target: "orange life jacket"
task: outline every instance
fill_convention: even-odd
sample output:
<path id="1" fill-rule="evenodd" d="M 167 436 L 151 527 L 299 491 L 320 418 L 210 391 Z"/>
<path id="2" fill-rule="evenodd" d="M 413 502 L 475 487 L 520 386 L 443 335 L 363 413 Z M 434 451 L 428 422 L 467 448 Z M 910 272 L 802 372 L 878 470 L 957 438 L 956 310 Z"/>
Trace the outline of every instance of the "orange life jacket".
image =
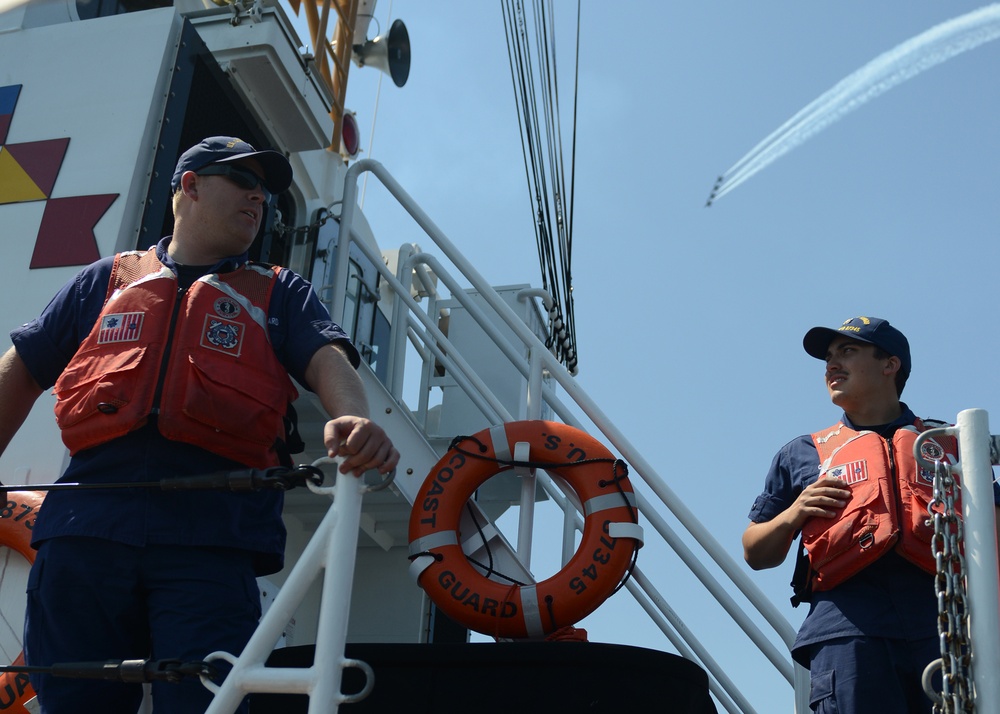
<path id="1" fill-rule="evenodd" d="M 146 424 L 150 415 L 156 413 L 158 429 L 167 438 L 195 445 L 257 469 L 279 465 L 284 457 L 285 417 L 297 391 L 272 349 L 267 328 L 268 306 L 279 268 L 247 264 L 229 273 L 204 275 L 181 295 L 176 274 L 160 262 L 153 248 L 145 252 L 133 251 L 116 255 L 104 307 L 99 319 L 55 384 L 56 418 L 71 454 L 112 440 Z"/>
<path id="2" fill-rule="evenodd" d="M 838 477 L 851 486 L 851 498 L 836 518 L 810 518 L 802 529 L 802 542 L 808 554 L 810 591 L 829 590 L 851 577 L 893 548 L 905 558 L 930 573 L 936 572 L 931 546 L 933 526 L 928 523 L 930 516 L 929 505 L 933 496 L 933 473 L 919 466 L 913 454 L 913 445 L 918 434 L 928 428 L 918 418 L 913 425 L 899 428 L 889 441 L 872 431 L 857 432 L 841 423 L 811 435 L 820 457 L 820 477 Z M 925 441 L 922 451 L 925 459 L 957 462 L 957 444 L 951 437 Z"/>

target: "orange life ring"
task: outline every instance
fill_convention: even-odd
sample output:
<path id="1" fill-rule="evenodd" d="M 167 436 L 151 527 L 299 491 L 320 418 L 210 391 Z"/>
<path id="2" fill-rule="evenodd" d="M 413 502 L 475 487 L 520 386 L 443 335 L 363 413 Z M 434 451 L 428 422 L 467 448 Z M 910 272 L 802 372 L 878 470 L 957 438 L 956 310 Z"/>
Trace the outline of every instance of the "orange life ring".
<path id="1" fill-rule="evenodd" d="M 558 422 L 524 421 L 489 428 L 469 437 L 460 437 L 430 471 L 414 501 L 409 524 L 410 556 L 417 581 L 436 605 L 452 619 L 478 632 L 503 638 L 539 638 L 577 622 L 595 610 L 619 586 L 642 540 L 634 494 L 623 465 L 605 446 L 586 433 Z M 583 503 L 584 528 L 580 545 L 568 563 L 552 577 L 536 584 L 518 584 L 490 579 L 471 563 L 459 544 L 471 535 L 459 532 L 460 517 L 467 501 L 484 482 L 506 468 L 539 466 L 567 481 Z M 520 442 L 528 444 L 528 457 L 521 456 Z"/>
<path id="2" fill-rule="evenodd" d="M 32 530 L 37 512 L 43 501 L 44 493 L 35 491 L 18 491 L 7 493 L 5 502 L 0 502 L 0 545 L 5 546 L 22 555 L 30 564 L 35 561 L 35 551 L 30 544 Z M 26 673 L 0 673 L 0 709 L 6 714 L 29 714 L 24 704 L 35 696 Z M 18 666 L 24 664 L 23 651 L 11 665 Z"/>

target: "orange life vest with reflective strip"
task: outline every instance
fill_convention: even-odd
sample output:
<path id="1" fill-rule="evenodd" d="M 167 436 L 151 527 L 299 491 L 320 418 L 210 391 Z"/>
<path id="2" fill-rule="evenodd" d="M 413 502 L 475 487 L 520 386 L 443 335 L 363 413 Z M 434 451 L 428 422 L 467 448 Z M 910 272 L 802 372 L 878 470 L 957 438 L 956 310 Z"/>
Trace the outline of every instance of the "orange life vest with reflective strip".
<path id="1" fill-rule="evenodd" d="M 167 438 L 195 445 L 256 469 L 279 465 L 284 457 L 285 417 L 297 391 L 272 349 L 267 328 L 267 310 L 279 268 L 247 264 L 230 273 L 204 275 L 181 295 L 176 274 L 160 262 L 153 248 L 144 252 L 126 252 L 116 256 L 102 314 L 54 386 L 56 418 L 71 454 L 112 440 L 146 424 L 150 415 L 156 413 L 158 429 Z"/>
<path id="2" fill-rule="evenodd" d="M 927 572 L 934 573 L 936 569 L 931 547 L 933 528 L 928 522 L 930 517 L 929 506 L 933 496 L 933 473 L 919 466 L 912 453 L 916 436 L 927 428 L 918 418 L 913 425 L 900 427 L 889 441 L 872 431 L 857 432 L 841 423 L 811 435 L 820 457 L 820 477 L 838 477 L 851 487 L 851 498 L 836 518 L 810 518 L 803 527 L 802 537 L 809 561 L 809 581 L 812 591 L 828 590 L 840 584 L 892 549 Z M 922 451 L 926 460 L 957 461 L 957 445 L 953 437 L 925 441 Z"/>

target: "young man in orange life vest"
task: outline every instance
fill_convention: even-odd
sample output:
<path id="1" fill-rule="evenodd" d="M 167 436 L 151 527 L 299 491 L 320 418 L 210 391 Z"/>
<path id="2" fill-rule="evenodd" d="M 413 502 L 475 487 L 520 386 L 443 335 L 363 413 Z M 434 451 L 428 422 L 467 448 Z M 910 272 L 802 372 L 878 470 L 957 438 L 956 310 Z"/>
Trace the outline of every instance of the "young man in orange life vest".
<path id="1" fill-rule="evenodd" d="M 940 657 L 930 527 L 926 526 L 926 506 L 932 495 L 932 474 L 918 466 L 911 449 L 917 434 L 927 428 L 899 398 L 912 368 L 908 341 L 900 331 L 880 318 L 854 317 L 835 329 L 817 327 L 807 331 L 803 343 L 807 353 L 826 362 L 825 380 L 832 402 L 845 411 L 839 423 L 789 442 L 776 454 L 765 482 L 765 490 L 754 502 L 743 540 L 746 561 L 754 570 L 780 566 L 800 531 L 808 554 L 808 568 L 796 568 L 796 598 L 811 602 L 791 652 L 795 660 L 811 670 L 810 706 L 818 713 L 913 714 L 932 711 L 932 704 L 921 689 L 921 674 L 928 663 Z M 926 444 L 926 457 L 954 458 L 955 442 L 944 439 Z M 874 518 L 898 524 L 899 539 L 889 537 L 896 525 L 873 528 Z M 996 504 L 1000 504 L 1000 491 L 994 483 Z"/>
<path id="2" fill-rule="evenodd" d="M 80 483 L 141 482 L 292 463 L 293 443 L 284 421 L 296 392 L 290 377 L 315 393 L 330 417 L 324 428 L 324 444 L 330 456 L 343 456 L 342 472 L 391 471 L 400 457 L 385 431 L 369 419 L 364 387 L 356 372 L 360 355 L 304 278 L 286 269 L 248 262 L 248 253 L 272 196 L 289 189 L 293 176 L 289 162 L 279 151 L 258 151 L 239 138 L 220 136 L 203 140 L 180 155 L 172 180 L 174 232 L 147 251 L 132 251 L 97 261 L 68 282 L 39 317 L 12 332 L 13 347 L 0 358 L 0 452 L 8 444 L 43 388 L 56 387 L 56 418 L 73 459 L 60 480 Z M 39 550 L 28 580 L 25 652 L 28 665 L 143 658 L 197 661 L 216 649 L 238 654 L 252 633 L 261 611 L 255 578 L 281 569 L 285 540 L 280 492 L 160 491 L 118 488 L 50 492 L 36 521 L 32 545 Z M 31 675 L 43 714 L 135 714 L 143 695 L 140 684 Z M 204 712 L 213 695 L 194 678 L 178 683 L 154 682 L 153 703 L 158 714 Z"/>

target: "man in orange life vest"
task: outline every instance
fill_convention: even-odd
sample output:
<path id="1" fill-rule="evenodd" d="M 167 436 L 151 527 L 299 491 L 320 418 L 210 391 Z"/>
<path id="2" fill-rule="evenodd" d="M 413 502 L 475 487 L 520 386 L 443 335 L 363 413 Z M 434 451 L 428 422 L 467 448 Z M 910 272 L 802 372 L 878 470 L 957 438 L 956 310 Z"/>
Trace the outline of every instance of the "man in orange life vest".
<path id="1" fill-rule="evenodd" d="M 925 665 L 940 657 L 932 557 L 926 507 L 932 495 L 932 474 L 918 466 L 912 449 L 917 433 L 938 424 L 926 425 L 899 399 L 912 367 L 908 342 L 900 331 L 880 318 L 854 317 L 836 329 L 817 327 L 807 331 L 803 343 L 807 353 L 826 362 L 825 379 L 832 402 L 845 411 L 840 423 L 789 442 L 776 454 L 765 482 L 765 490 L 754 502 L 743 540 L 745 559 L 754 570 L 780 566 L 800 531 L 806 552 L 796 567 L 794 604 L 807 600 L 811 605 L 791 651 L 795 660 L 811 670 L 811 708 L 822 713 L 912 714 L 932 711 L 932 702 L 923 692 L 920 681 Z M 925 443 L 924 457 L 955 459 L 955 442 L 943 439 Z M 1000 505 L 1000 489 L 995 489 L 995 501 Z"/>
<path id="2" fill-rule="evenodd" d="M 294 439 L 285 424 L 296 392 L 290 377 L 315 392 L 330 417 L 323 431 L 328 455 L 344 457 L 342 472 L 391 471 L 400 458 L 385 432 L 369 419 L 367 397 L 356 371 L 360 355 L 303 278 L 283 268 L 250 263 L 247 256 L 271 196 L 289 188 L 293 175 L 287 159 L 276 151 L 260 151 L 234 137 L 209 137 L 182 154 L 172 177 L 174 232 L 152 248 L 105 258 L 84 269 L 56 295 L 39 317 L 12 332 L 13 347 L 0 359 L 0 451 L 9 443 L 42 390 L 55 385 L 56 417 L 73 458 L 61 480 L 84 483 L 143 482 L 291 463 Z M 281 569 L 285 538 L 279 492 L 164 491 L 120 488 L 49 492 L 38 517 L 31 544 L 39 551 L 29 577 L 24 649 L 28 665 L 145 658 L 199 661 L 216 649 L 238 654 L 255 628 L 261 609 L 255 578 Z M 141 685 L 31 675 L 44 714 L 87 711 L 134 714 L 142 698 Z M 158 714 L 204 711 L 213 696 L 195 679 L 153 683 L 153 701 Z"/>

